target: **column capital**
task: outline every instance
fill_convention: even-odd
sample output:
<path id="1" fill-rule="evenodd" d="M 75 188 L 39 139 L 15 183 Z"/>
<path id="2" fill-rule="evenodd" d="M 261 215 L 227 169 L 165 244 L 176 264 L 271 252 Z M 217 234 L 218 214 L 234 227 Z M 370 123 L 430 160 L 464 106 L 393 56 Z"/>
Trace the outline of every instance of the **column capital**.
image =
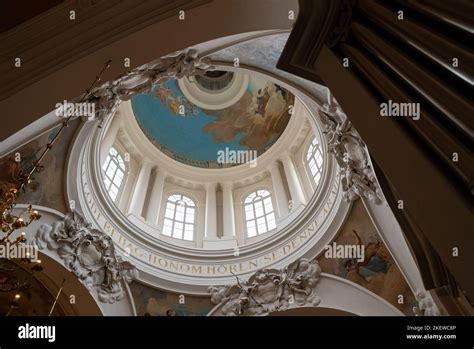
<path id="1" fill-rule="evenodd" d="M 157 165 L 154 167 L 156 175 L 160 175 L 159 176 L 164 178 L 165 179 L 167 178 L 169 173 L 166 170 L 162 169 Z"/>
<path id="2" fill-rule="evenodd" d="M 220 182 L 221 187 L 224 189 L 231 189 L 232 191 L 233 187 L 233 182 Z"/>
<path id="3" fill-rule="evenodd" d="M 150 159 L 144 158 L 139 161 L 140 171 L 143 169 L 149 169 L 150 172 L 153 168 L 153 163 L 149 160 Z"/>
<path id="4" fill-rule="evenodd" d="M 267 169 L 271 172 L 276 171 L 274 170 L 279 170 L 279 165 L 278 161 L 280 161 L 280 159 L 276 159 L 276 160 L 270 163 L 267 167 Z"/>
<path id="5" fill-rule="evenodd" d="M 208 191 L 214 189 L 215 191 L 217 187 L 217 183 L 215 182 L 208 182 L 210 183 L 206 183 L 205 186 L 206 190 Z"/>
<path id="6" fill-rule="evenodd" d="M 286 150 L 287 151 L 284 151 L 281 155 L 280 159 L 283 161 L 291 160 L 292 159 L 292 155 L 293 155 L 290 151 Z"/>

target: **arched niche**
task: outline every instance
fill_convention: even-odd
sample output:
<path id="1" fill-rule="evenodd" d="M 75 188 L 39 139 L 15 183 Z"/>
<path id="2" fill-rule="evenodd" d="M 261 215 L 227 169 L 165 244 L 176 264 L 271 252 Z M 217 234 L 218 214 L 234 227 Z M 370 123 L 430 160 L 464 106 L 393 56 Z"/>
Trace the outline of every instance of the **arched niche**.
<path id="1" fill-rule="evenodd" d="M 42 240 L 40 244 L 40 236 L 44 238 L 50 230 L 54 232 L 55 225 L 66 220 L 67 216 L 51 208 L 40 206 L 34 206 L 41 213 L 41 220 L 32 222 L 24 231 L 27 239 L 27 245 L 37 245 L 39 250 L 38 256 L 44 269 L 35 277 L 56 297 L 62 284 L 63 288 L 58 298 L 59 305 L 63 308 L 67 315 L 98 316 L 102 315 L 117 316 L 128 316 L 135 315 L 135 310 L 129 288 L 124 280 L 119 280 L 122 296 L 117 298 L 117 291 L 115 287 L 111 298 L 104 299 L 99 292 L 101 281 L 101 271 L 93 270 L 93 282 L 88 285 L 89 280 L 81 281 L 75 270 L 69 268 L 69 262 L 84 259 L 86 263 L 90 261 L 91 254 L 74 251 L 74 248 L 68 248 L 66 254 L 59 248 L 63 242 Z M 14 208 L 19 211 L 24 210 L 27 205 L 19 204 Z M 74 296 L 74 304 L 70 296 Z"/>

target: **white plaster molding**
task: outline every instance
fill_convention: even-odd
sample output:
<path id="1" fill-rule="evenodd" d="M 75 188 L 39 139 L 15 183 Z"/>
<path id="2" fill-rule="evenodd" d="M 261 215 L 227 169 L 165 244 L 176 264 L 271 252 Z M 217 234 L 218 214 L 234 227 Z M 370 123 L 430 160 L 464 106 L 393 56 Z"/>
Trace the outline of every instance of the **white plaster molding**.
<path id="1" fill-rule="evenodd" d="M 55 109 L 47 114 L 43 117 L 36 120 L 28 126 L 20 130 L 6 139 L 0 143 L 0 158 L 1 158 L 18 149 L 32 140 L 50 131 L 59 125 L 65 120 L 56 114 Z"/>
<path id="2" fill-rule="evenodd" d="M 195 77 L 186 78 L 178 80 L 178 84 L 184 96 L 192 103 L 197 106 L 207 110 L 222 110 L 231 106 L 238 102 L 245 93 L 247 89 L 249 81 L 249 76 L 246 74 L 234 74 L 233 78 L 230 84 L 226 87 L 225 91 L 219 91 L 219 93 L 211 91 L 207 92 L 197 86 Z"/>
<path id="3" fill-rule="evenodd" d="M 317 307 L 337 309 L 361 316 L 404 316 L 398 309 L 377 295 L 354 283 L 342 278 L 330 274 L 322 273 L 317 261 L 312 261 L 302 258 L 281 269 L 263 269 L 256 272 L 247 280 L 237 279 L 237 281 L 227 286 L 210 286 L 211 302 L 217 305 L 208 314 L 208 316 L 222 316 L 257 315 L 264 316 L 270 313 L 303 307 Z"/>
<path id="4" fill-rule="evenodd" d="M 124 290 L 123 296 L 115 301 L 114 303 L 104 302 L 101 300 L 101 296 L 97 287 L 91 287 L 89 291 L 103 315 L 118 316 L 129 316 L 135 314 L 132 296 L 125 282 L 121 280 L 121 286 Z M 27 239 L 27 243 L 33 243 L 39 232 L 44 232 L 47 227 L 64 220 L 65 216 L 64 214 L 54 209 L 42 206 L 34 205 L 35 209 L 39 211 L 42 217 L 41 220 L 34 222 L 24 229 Z M 64 254 L 59 254 L 57 249 L 44 248 L 40 251 L 60 264 L 64 266 Z M 25 204 L 17 204 L 15 209 L 20 211 L 26 209 L 27 205 Z M 122 258 L 126 257 L 122 255 Z"/>
<path id="5" fill-rule="evenodd" d="M 321 119 L 326 128 L 327 140 L 329 147 L 329 151 L 334 154 L 340 168 L 345 199 L 349 201 L 358 199 L 360 197 L 369 199 L 375 203 L 380 204 L 383 199 L 383 194 L 381 190 L 372 167 L 368 150 L 364 142 L 349 120 L 349 119 L 330 92 L 328 90 L 328 102 L 324 103 L 320 111 Z"/>
<path id="6" fill-rule="evenodd" d="M 173 244 L 153 237 L 143 232 L 126 218 L 109 200 L 102 183 L 91 182 L 77 183 L 87 178 L 97 178 L 101 167 L 94 155 L 98 150 L 98 139 L 90 136 L 98 130 L 92 122 L 85 122 L 76 139 L 81 141 L 73 145 L 68 164 L 68 200 L 74 200 L 88 220 L 93 221 L 95 226 L 108 233 L 117 244 L 117 249 L 131 251 L 130 257 L 140 271 L 140 280 L 146 283 L 157 285 L 165 289 L 203 295 L 207 286 L 216 284 L 216 280 L 227 281 L 233 278 L 229 273 L 230 264 L 241 263 L 249 265 L 252 270 L 255 258 L 261 263 L 271 263 L 271 260 L 264 260 L 265 255 L 276 250 L 280 255 L 275 257 L 275 264 L 279 264 L 303 254 L 316 256 L 335 235 L 349 210 L 349 206 L 341 201 L 342 196 L 339 190 L 339 181 L 334 177 L 336 172 L 332 162 L 328 160 L 328 180 L 322 185 L 321 198 L 314 198 L 296 219 L 288 224 L 287 229 L 278 234 L 240 249 L 240 256 L 235 258 L 233 249 L 207 251 Z M 193 275 L 185 270 L 170 270 L 171 262 L 181 265 L 190 265 L 214 268 L 224 265 L 227 271 L 220 274 L 216 271 L 216 275 Z M 300 241 L 302 246 L 297 246 L 301 234 L 307 237 Z M 242 276 L 250 271 L 242 270 Z M 167 262 L 167 267 L 158 263 Z M 291 245 L 293 238 L 298 240 Z"/>
<path id="7" fill-rule="evenodd" d="M 377 204 L 363 197 L 363 203 L 371 220 L 375 227 L 381 239 L 393 257 L 394 260 L 416 298 L 418 304 L 414 312 L 418 315 L 428 314 L 431 315 L 439 315 L 440 312 L 430 294 L 425 288 L 419 269 L 407 243 L 404 235 L 394 215 L 385 199 L 382 204 Z"/>
<path id="8" fill-rule="evenodd" d="M 41 250 L 46 248 L 50 250 L 57 250 L 58 255 L 63 259 L 64 265 L 72 271 L 83 283 L 90 290 L 94 288 L 98 291 L 99 301 L 113 304 L 126 296 L 122 285 L 122 281 L 129 283 L 138 276 L 138 272 L 133 265 L 125 261 L 115 253 L 115 247 L 110 237 L 98 230 L 91 228 L 91 224 L 87 222 L 77 213 L 73 211 L 64 216 L 62 220 L 57 221 L 52 224 L 42 223 L 31 242 Z"/>

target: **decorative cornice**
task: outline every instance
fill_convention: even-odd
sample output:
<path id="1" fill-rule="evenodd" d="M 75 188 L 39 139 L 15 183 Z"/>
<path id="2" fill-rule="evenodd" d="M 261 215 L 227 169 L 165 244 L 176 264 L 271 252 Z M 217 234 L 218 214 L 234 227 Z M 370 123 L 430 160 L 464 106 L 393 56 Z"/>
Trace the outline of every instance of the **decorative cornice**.
<path id="1" fill-rule="evenodd" d="M 139 94 L 151 92 L 154 87 L 162 84 L 170 80 L 176 80 L 186 76 L 187 77 L 206 73 L 204 72 L 214 69 L 209 58 L 202 58 L 198 57 L 198 52 L 194 49 L 190 49 L 185 51 L 179 51 L 162 57 L 155 61 L 132 70 L 127 74 L 109 82 L 91 91 L 90 95 L 85 102 L 95 103 L 96 116 L 101 122 L 110 116 L 114 114 L 121 101 L 128 100 Z"/>
<path id="2" fill-rule="evenodd" d="M 440 312 L 438 308 L 431 295 L 426 291 L 420 292 L 416 295 L 416 306 L 413 307 L 413 311 L 416 316 L 440 316 Z"/>
<path id="3" fill-rule="evenodd" d="M 123 260 L 116 254 L 114 244 L 111 238 L 101 231 L 92 228 L 90 223 L 86 222 L 82 216 L 73 211 L 69 213 L 61 220 L 51 225 L 42 223 L 34 238 L 34 243 L 41 249 L 55 250 L 64 262 L 65 266 L 79 278 L 89 290 L 97 287 L 99 301 L 106 303 L 114 303 L 125 297 L 125 291 L 122 285 L 122 281 L 129 283 L 138 276 L 138 272 L 132 264 Z"/>
<path id="4" fill-rule="evenodd" d="M 316 287 L 320 278 L 321 269 L 317 261 L 312 261 L 302 258 L 281 269 L 262 269 L 257 271 L 246 281 L 240 280 L 237 276 L 237 283 L 232 285 L 216 287 L 212 286 L 208 289 L 211 294 L 211 302 L 219 306 L 222 315 L 230 316 L 251 315 L 266 315 L 271 312 L 287 310 L 293 302 L 299 306 L 315 306 L 320 303 L 320 299 L 316 291 Z"/>

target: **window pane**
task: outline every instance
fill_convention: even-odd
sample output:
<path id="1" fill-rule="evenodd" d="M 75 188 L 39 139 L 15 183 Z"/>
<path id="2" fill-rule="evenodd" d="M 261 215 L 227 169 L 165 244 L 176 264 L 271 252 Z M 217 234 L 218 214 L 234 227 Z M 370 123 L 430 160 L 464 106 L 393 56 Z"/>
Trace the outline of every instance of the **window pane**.
<path id="1" fill-rule="evenodd" d="M 173 231 L 173 238 L 182 239 L 183 237 L 183 230 L 181 229 L 176 229 L 176 226 Z"/>
<path id="2" fill-rule="evenodd" d="M 165 217 L 172 219 L 173 219 L 174 215 L 174 210 L 172 209 L 167 208 L 165 213 Z"/>
<path id="3" fill-rule="evenodd" d="M 265 213 L 269 214 L 267 213 L 273 212 L 273 207 L 271 203 L 267 204 L 269 205 L 265 205 Z"/>
<path id="4" fill-rule="evenodd" d="M 261 207 L 256 207 L 255 209 L 255 213 L 257 217 L 260 217 L 264 215 L 263 208 Z"/>
<path id="5" fill-rule="evenodd" d="M 256 231 L 255 227 L 249 227 L 247 230 L 248 237 L 251 237 L 256 236 Z"/>
<path id="6" fill-rule="evenodd" d="M 104 174 L 104 184 L 112 200 L 115 201 L 122 186 L 124 182 L 125 172 L 125 164 L 120 170 L 118 167 L 121 162 L 123 165 L 123 160 L 121 156 L 116 149 L 112 147 L 109 152 L 103 166 Z"/>
<path id="7" fill-rule="evenodd" d="M 193 231 L 188 231 L 186 230 L 184 234 L 184 240 L 191 241 L 193 240 Z"/>
<path id="8" fill-rule="evenodd" d="M 188 197 L 178 194 L 174 194 L 168 197 L 163 230 L 164 232 L 166 226 L 174 224 L 171 230 L 171 236 L 178 239 L 193 240 L 194 233 L 195 207 L 195 203 Z"/>
<path id="9" fill-rule="evenodd" d="M 250 237 L 265 233 L 270 229 L 275 229 L 276 227 L 275 216 L 273 212 L 274 209 L 272 201 L 271 194 L 268 190 L 261 189 L 248 195 L 245 202 L 249 202 L 245 206 L 245 217 L 248 237 Z M 252 197 L 254 197 L 253 202 L 248 199 Z"/>
<path id="10" fill-rule="evenodd" d="M 270 220 L 269 222 L 268 220 L 268 229 L 271 230 L 275 229 L 276 227 L 275 221 L 274 220 Z"/>
<path id="11" fill-rule="evenodd" d="M 184 223 L 175 221 L 174 228 L 175 226 L 175 229 L 183 230 L 183 224 Z"/>
<path id="12" fill-rule="evenodd" d="M 186 223 L 194 223 L 194 214 L 187 213 L 186 216 Z"/>
<path id="13" fill-rule="evenodd" d="M 112 184 L 109 190 L 109 193 L 112 193 L 116 195 L 118 192 L 118 188 L 113 184 Z"/>
<path id="14" fill-rule="evenodd" d="M 121 169 L 125 170 L 125 166 L 124 162 L 120 156 L 118 159 L 118 162 Z"/>
<path id="15" fill-rule="evenodd" d="M 247 207 L 246 208 L 246 218 L 247 220 L 255 218 L 254 217 L 253 207 L 251 206 Z"/>
<path id="16" fill-rule="evenodd" d="M 184 212 L 181 212 L 177 211 L 176 213 L 175 220 L 178 221 L 183 222 L 184 220 Z"/>
<path id="17" fill-rule="evenodd" d="M 321 174 L 323 162 L 323 157 L 321 149 L 319 143 L 316 138 L 313 138 L 311 145 L 308 147 L 307 158 L 307 163 L 308 169 L 312 176 L 317 186 L 321 178 Z"/>
<path id="18" fill-rule="evenodd" d="M 172 230 L 170 226 L 164 226 L 163 229 L 163 234 L 167 236 L 171 236 L 171 232 Z"/>
<path id="19" fill-rule="evenodd" d="M 108 176 L 111 180 L 112 179 L 114 178 L 115 170 L 116 167 L 112 162 L 108 168 L 106 172 L 107 178 Z M 115 166 L 115 168 L 113 167 Z"/>
<path id="20" fill-rule="evenodd" d="M 319 173 L 317 173 L 314 179 L 316 180 L 314 181 L 318 184 L 321 178 L 321 174 Z"/>
<path id="21" fill-rule="evenodd" d="M 106 159 L 103 165 L 103 169 L 105 172 L 107 168 L 109 164 L 109 163 L 111 160 L 110 156 L 108 155 L 106 158 Z"/>

